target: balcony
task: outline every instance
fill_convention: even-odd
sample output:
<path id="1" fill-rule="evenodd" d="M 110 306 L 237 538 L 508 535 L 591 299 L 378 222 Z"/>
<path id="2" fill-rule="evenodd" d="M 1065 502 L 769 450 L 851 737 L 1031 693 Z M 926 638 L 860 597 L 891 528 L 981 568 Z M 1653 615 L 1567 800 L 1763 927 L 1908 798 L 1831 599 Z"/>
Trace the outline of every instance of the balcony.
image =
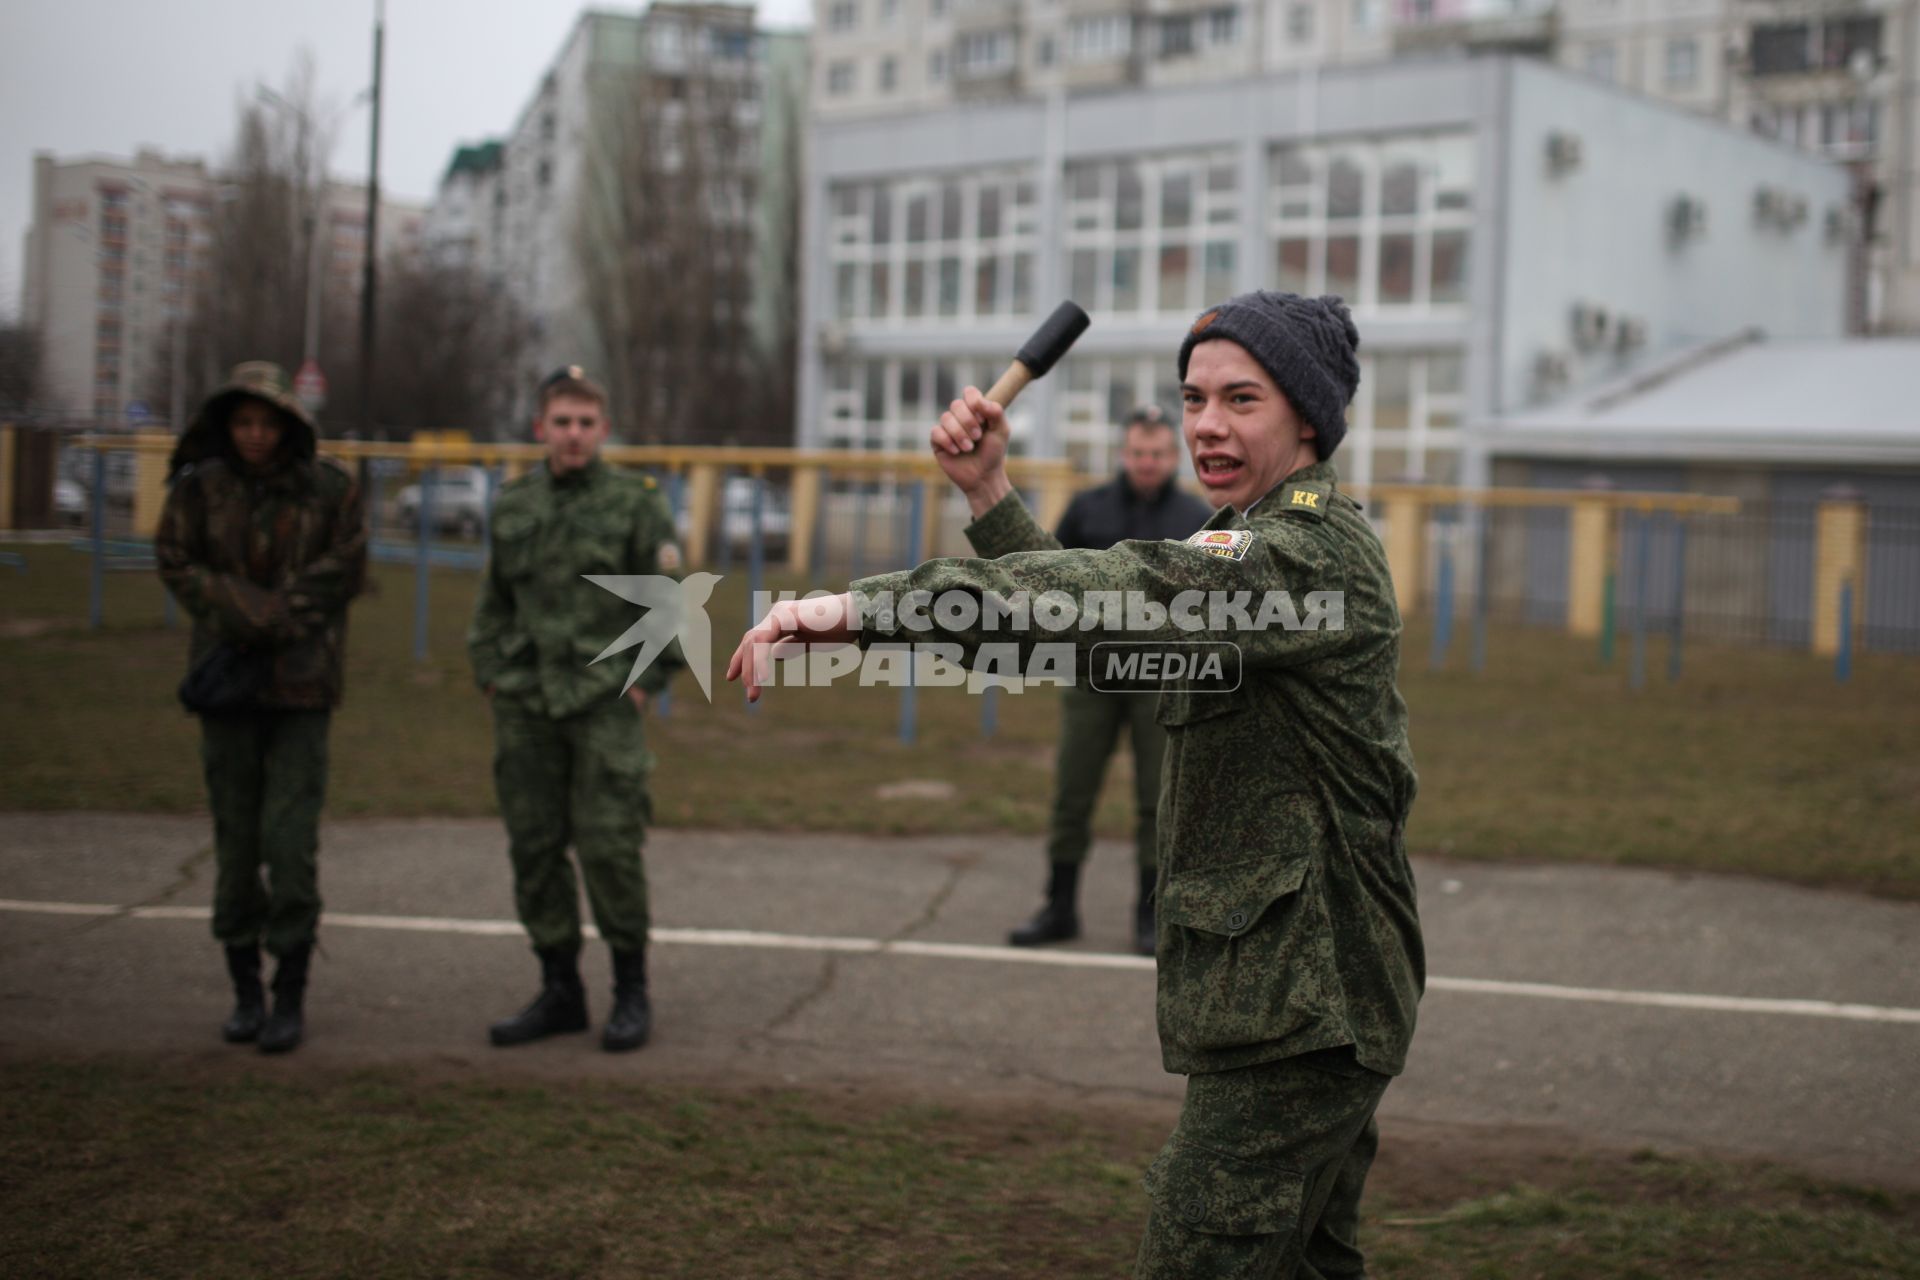
<path id="1" fill-rule="evenodd" d="M 951 9 L 953 30 L 957 34 L 969 32 L 985 32 L 1018 27 L 1020 18 L 1020 0 L 959 0 Z"/>
<path id="2" fill-rule="evenodd" d="M 1409 16 L 1396 23 L 1393 32 L 1394 53 L 1414 53 L 1463 48 L 1478 52 L 1508 52 L 1544 56 L 1550 55 L 1556 32 L 1556 3 L 1548 0 L 1438 0 L 1426 16 Z"/>

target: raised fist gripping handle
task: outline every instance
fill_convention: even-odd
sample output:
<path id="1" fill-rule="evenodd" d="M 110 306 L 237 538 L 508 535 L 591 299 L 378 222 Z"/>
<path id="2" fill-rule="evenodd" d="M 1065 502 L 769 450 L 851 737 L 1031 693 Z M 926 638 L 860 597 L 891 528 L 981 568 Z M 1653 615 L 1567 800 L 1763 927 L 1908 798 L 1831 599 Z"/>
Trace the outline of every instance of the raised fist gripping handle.
<path id="1" fill-rule="evenodd" d="M 987 392 L 986 397 L 1004 408 L 1009 407 L 1017 396 L 1030 382 L 1042 377 L 1063 357 L 1090 324 L 1089 316 L 1071 300 L 1062 302 L 1019 350 L 1013 362 Z"/>

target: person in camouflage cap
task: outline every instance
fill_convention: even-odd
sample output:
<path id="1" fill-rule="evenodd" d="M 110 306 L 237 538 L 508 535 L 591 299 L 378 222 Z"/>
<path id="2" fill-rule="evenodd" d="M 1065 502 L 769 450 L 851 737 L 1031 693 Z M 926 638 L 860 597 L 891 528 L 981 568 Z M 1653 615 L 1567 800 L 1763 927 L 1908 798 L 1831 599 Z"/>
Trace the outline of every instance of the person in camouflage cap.
<path id="1" fill-rule="evenodd" d="M 577 884 L 567 847 L 573 845 L 598 929 L 612 952 L 615 1000 L 601 1039 L 608 1052 L 638 1049 L 650 1036 L 651 1011 L 645 970 L 650 908 L 641 850 L 651 810 L 646 778 L 654 761 L 645 744 L 643 717 L 649 697 L 660 694 L 683 661 L 676 643 L 645 669 L 624 697 L 625 664 L 595 661 L 635 620 L 630 604 L 583 575 L 681 575 L 671 509 L 652 477 L 612 469 L 598 455 L 609 433 L 605 393 L 571 365 L 542 383 L 534 432 L 547 450 L 546 463 L 502 487 L 492 515 L 490 558 L 467 639 L 474 678 L 491 703 L 496 733 L 495 784 L 508 835 L 518 913 L 542 965 L 541 990 L 520 1013 L 490 1026 L 491 1043 L 503 1047 L 588 1028 L 588 1013 L 578 963 L 582 934 Z"/>
<path id="2" fill-rule="evenodd" d="M 230 658 L 254 673 L 230 708 L 202 713 L 202 763 L 215 827 L 217 866 L 212 931 L 224 948 L 237 1005 L 221 1032 L 230 1043 L 256 1042 L 265 1053 L 291 1050 L 303 1037 L 303 993 L 322 904 L 317 887 L 317 827 L 327 784 L 329 715 L 342 699 L 347 607 L 363 587 L 368 537 L 360 490 L 351 470 L 317 454 L 315 427 L 276 364 L 252 361 L 238 366 L 189 423 L 170 457 L 168 494 L 155 537 L 156 565 L 167 588 L 191 616 L 190 673 Z M 278 959 L 271 1016 L 267 1015 L 260 971 L 261 942 Z"/>
<path id="3" fill-rule="evenodd" d="M 1178 1126 L 1145 1177 L 1151 1207 L 1135 1267 L 1137 1277 L 1360 1277 L 1365 1272 L 1356 1237 L 1358 1206 L 1378 1140 L 1373 1114 L 1391 1078 L 1403 1069 L 1424 982 L 1424 954 L 1403 830 L 1417 789 L 1404 705 L 1396 686 L 1401 624 L 1382 545 L 1330 464 L 1359 375 L 1357 332 L 1341 300 L 1262 292 L 1229 299 L 1196 319 L 1179 354 L 1186 441 L 1202 486 L 1218 510 L 1185 541 L 1124 541 L 1108 550 L 1063 550 L 1037 526 L 1006 478 L 1006 413 L 970 387 L 931 431 L 936 458 L 970 503 L 975 560 L 945 559 L 853 584 L 856 594 L 776 605 L 744 638 L 728 669 L 755 697 L 774 643 L 939 641 L 973 654 L 990 642 L 1070 642 L 1088 671 L 1111 630 L 1007 631 L 1008 603 L 1054 590 L 1086 603 L 1097 593 L 1129 593 L 1162 610 L 1125 639 L 1173 644 L 1207 641 L 1238 646 L 1243 678 L 1231 691 L 1188 682 L 1164 688 L 1157 719 L 1170 730 L 1160 798 L 1157 945 L 1159 1031 L 1165 1068 L 1189 1077 Z M 1280 592 L 1291 602 L 1322 602 L 1319 625 L 1249 626 L 1208 602 L 1238 599 L 1262 608 Z M 973 596 L 975 608 L 869 609 L 859 597 L 903 599 L 908 591 Z M 1173 626 L 1184 602 L 1201 602 L 1198 630 Z"/>

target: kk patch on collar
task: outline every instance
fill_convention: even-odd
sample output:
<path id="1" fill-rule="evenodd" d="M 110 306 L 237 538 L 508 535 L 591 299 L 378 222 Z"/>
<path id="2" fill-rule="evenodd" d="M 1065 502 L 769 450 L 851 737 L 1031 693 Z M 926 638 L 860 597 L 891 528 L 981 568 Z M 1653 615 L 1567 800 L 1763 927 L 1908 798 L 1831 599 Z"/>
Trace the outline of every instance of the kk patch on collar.
<path id="1" fill-rule="evenodd" d="M 1239 561 L 1244 560 L 1253 540 L 1253 531 L 1246 529 L 1223 529 L 1219 530 L 1203 530 L 1190 536 L 1185 543 L 1213 556 Z"/>
<path id="2" fill-rule="evenodd" d="M 1282 513 L 1322 520 L 1326 517 L 1333 493 L 1332 486 L 1320 483 L 1304 482 L 1286 488 L 1277 498 L 1279 508 Z"/>

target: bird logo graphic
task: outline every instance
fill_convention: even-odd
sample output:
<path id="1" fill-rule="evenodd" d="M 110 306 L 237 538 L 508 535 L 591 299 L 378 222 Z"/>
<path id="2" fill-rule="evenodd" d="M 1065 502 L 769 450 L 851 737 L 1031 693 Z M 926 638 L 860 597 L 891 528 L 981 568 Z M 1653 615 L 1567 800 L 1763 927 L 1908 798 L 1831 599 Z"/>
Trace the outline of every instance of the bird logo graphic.
<path id="1" fill-rule="evenodd" d="M 682 580 L 662 575 L 583 575 L 588 581 L 647 611 L 590 662 L 589 666 L 638 645 L 622 694 L 630 690 L 642 673 L 677 641 L 683 659 L 705 695 L 711 702 L 711 625 L 705 608 L 721 576 L 703 572 L 692 572 Z"/>

